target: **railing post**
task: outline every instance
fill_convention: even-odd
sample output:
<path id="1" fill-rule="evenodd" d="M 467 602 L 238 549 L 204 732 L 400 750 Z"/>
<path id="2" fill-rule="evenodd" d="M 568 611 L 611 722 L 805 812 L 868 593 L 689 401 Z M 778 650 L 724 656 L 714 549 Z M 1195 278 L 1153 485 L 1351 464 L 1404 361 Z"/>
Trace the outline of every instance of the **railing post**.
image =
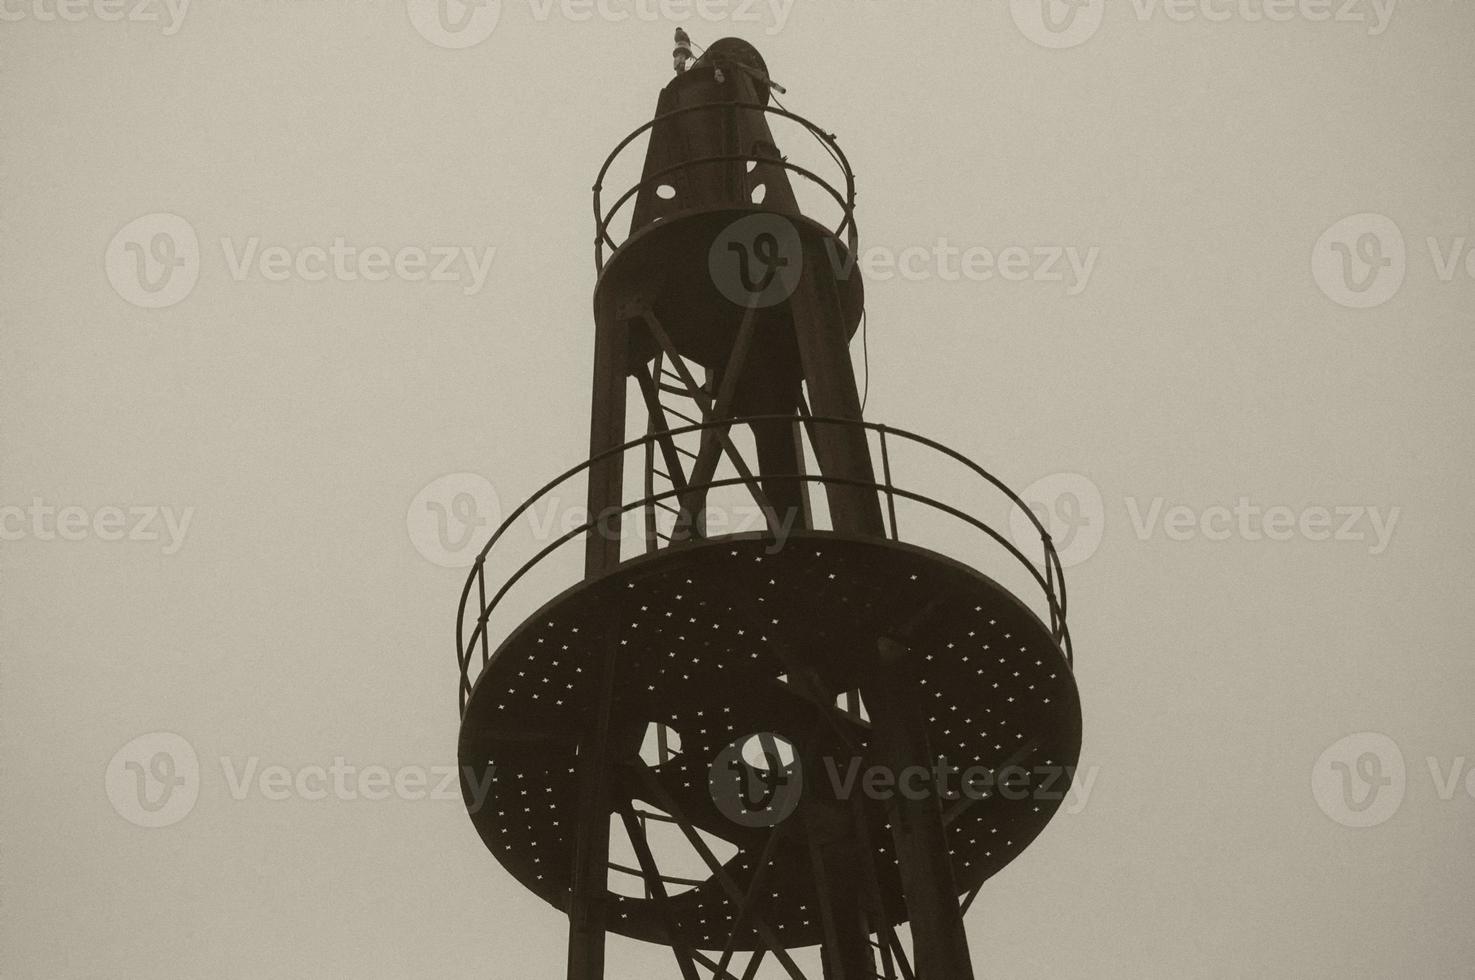
<path id="1" fill-rule="evenodd" d="M 887 436 L 887 427 L 883 424 L 878 427 L 883 473 L 891 534 L 891 539 L 895 541 L 899 540 L 896 511 L 888 449 Z"/>

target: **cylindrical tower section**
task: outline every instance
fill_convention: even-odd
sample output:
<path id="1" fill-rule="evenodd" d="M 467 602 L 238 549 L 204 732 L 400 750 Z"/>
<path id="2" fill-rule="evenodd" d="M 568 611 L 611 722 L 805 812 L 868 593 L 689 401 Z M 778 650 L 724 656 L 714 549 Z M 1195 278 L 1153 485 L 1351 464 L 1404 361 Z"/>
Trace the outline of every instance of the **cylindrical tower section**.
<path id="1" fill-rule="evenodd" d="M 596 374 L 596 386 L 613 394 L 618 382 L 601 371 L 626 372 L 649 394 L 689 395 L 682 407 L 671 406 L 675 418 L 763 417 L 749 424 L 757 450 L 753 482 L 755 500 L 783 527 L 808 527 L 807 487 L 791 476 L 804 470 L 799 435 L 785 417 L 811 414 L 860 421 L 859 398 L 848 347 L 863 314 L 863 287 L 855 262 L 854 175 L 832 135 L 772 102 L 767 65 L 756 50 L 744 41 L 724 38 L 663 88 L 654 118 L 615 149 L 596 184 L 598 282 L 595 300 L 598 340 L 608 348 Z M 832 425 L 812 432 L 820 471 L 858 485 L 875 482 L 864 433 Z M 839 482 L 824 488 L 834 526 L 854 533 L 883 534 L 876 492 Z M 821 141 L 834 167 L 822 174 L 788 162 L 773 135 L 772 121 L 784 122 L 797 139 Z M 606 204 L 603 182 L 612 161 L 648 132 L 642 179 Z M 684 494 L 677 524 L 657 533 L 679 543 L 701 533 L 703 491 Z M 808 181 L 837 204 L 838 220 L 829 226 L 804 213 L 795 195 L 795 180 Z M 722 455 L 723 432 L 712 432 L 703 455 L 686 475 L 693 486 L 707 481 Z M 591 494 L 590 509 L 600 513 L 618 502 Z M 646 402 L 656 427 L 669 422 L 651 397 Z M 617 241 L 613 229 L 630 212 L 627 236 Z M 591 570 L 606 567 L 606 555 L 592 559 Z M 603 474 L 602 489 L 616 485 L 611 474 Z"/>

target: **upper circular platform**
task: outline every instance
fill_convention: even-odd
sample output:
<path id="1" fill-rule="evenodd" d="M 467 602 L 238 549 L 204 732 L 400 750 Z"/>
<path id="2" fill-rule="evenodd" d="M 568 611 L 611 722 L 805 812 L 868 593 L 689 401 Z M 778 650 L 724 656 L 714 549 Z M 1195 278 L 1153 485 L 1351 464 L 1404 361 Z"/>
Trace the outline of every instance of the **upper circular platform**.
<path id="1" fill-rule="evenodd" d="M 770 103 L 766 68 L 756 50 L 743 41 L 721 40 L 663 90 L 655 117 L 622 139 L 602 164 L 593 189 L 597 282 L 594 302 L 596 319 L 631 317 L 650 310 L 667 326 L 681 354 L 709 367 L 721 366 L 749 309 L 761 311 L 769 336 L 790 336 L 782 326 L 795 291 L 803 287 L 853 336 L 865 307 L 863 281 L 856 263 L 855 174 L 834 136 L 798 114 Z M 783 123 L 785 142 L 813 152 L 815 140 L 824 151 L 810 169 L 797 163 L 780 148 L 769 123 Z M 617 195 L 607 202 L 604 185 L 614 179 Z"/>

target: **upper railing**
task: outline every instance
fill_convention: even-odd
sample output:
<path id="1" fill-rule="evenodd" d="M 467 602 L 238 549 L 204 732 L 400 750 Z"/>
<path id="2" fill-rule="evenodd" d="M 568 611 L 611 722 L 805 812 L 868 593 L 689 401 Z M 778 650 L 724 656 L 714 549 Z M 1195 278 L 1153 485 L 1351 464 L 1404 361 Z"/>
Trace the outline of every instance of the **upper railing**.
<path id="1" fill-rule="evenodd" d="M 595 247 L 596 269 L 602 272 L 605 262 L 605 247 L 615 250 L 622 244 L 611 235 L 610 224 L 622 208 L 644 188 L 662 183 L 673 174 L 696 167 L 723 163 L 752 162 L 777 166 L 804 178 L 827 193 L 840 207 L 843 216 L 834 231 L 836 238 L 844 237 L 853 255 L 858 241 L 854 212 L 856 197 L 854 172 L 834 136 L 803 117 L 782 108 L 762 103 L 742 101 L 725 101 L 689 105 L 656 116 L 626 136 L 606 158 L 593 186 L 593 208 L 596 225 Z M 780 157 L 739 154 L 712 155 L 682 161 L 649 174 L 621 194 L 606 211 L 602 202 L 604 182 L 613 164 L 639 136 L 665 121 L 694 112 L 713 111 L 730 111 L 739 109 L 757 111 L 791 120 L 809 131 L 829 153 L 837 168 L 844 189 L 843 193 L 831 182 L 813 171 Z"/>
<path id="2" fill-rule="evenodd" d="M 601 453 L 558 475 L 509 514 L 477 555 L 461 595 L 457 617 L 457 648 L 462 712 L 475 681 L 504 637 L 518 624 L 514 621 L 494 627 L 488 625 L 514 586 L 545 559 L 571 541 L 583 541 L 590 532 L 638 539 L 644 553 L 647 531 L 630 527 L 637 522 L 622 520 L 616 532 L 596 515 L 554 538 L 521 564 L 510 558 L 505 576 L 488 581 L 487 567 L 494 550 L 506 539 L 508 531 L 540 502 L 553 502 L 560 488 L 601 461 L 649 446 L 660 438 L 701 432 L 711 428 L 783 420 L 812 426 L 835 425 L 861 429 L 878 437 L 881 480 L 872 482 L 814 474 L 764 474 L 764 480 L 862 488 L 876 492 L 884 506 L 886 536 L 892 540 L 937 550 L 934 544 L 912 539 L 928 535 L 903 535 L 898 526 L 898 502 L 916 504 L 918 510 L 951 517 L 981 533 L 1016 561 L 1039 588 L 1038 601 L 1056 643 L 1061 647 L 1069 664 L 1074 660 L 1066 619 L 1067 601 L 1062 565 L 1050 535 L 1033 510 L 1000 480 L 962 454 L 926 437 L 880 424 L 829 417 L 765 415 L 698 423 L 635 439 Z M 1008 504 L 1011 523 L 1015 514 L 1024 514 L 1038 539 L 1038 560 L 1030 558 L 1002 532 L 963 508 L 897 485 L 892 476 L 893 451 L 897 440 L 960 463 L 979 480 L 972 485 L 998 497 L 996 503 Z M 655 493 L 623 503 L 618 509 L 622 515 L 678 498 L 719 488 L 746 485 L 746 477 L 737 476 Z M 670 548 L 690 546 L 677 541 Z"/>

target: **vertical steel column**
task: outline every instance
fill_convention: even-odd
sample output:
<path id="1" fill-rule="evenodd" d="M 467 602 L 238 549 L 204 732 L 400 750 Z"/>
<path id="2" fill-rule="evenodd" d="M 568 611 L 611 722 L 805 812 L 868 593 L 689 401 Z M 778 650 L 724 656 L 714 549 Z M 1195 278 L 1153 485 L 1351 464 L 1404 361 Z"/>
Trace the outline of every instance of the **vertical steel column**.
<path id="1" fill-rule="evenodd" d="M 912 933 L 917 976 L 972 980 L 973 972 L 946 839 L 940 798 L 929 777 L 930 791 L 920 799 L 908 799 L 897 793 L 887 807 Z M 899 778 L 909 765 L 927 765 L 931 757 L 926 734 L 926 722 L 916 696 L 919 687 L 910 649 L 898 641 L 884 637 L 879 640 L 874 681 L 863 689 L 873 728 L 872 748 L 876 761 Z"/>
<path id="2" fill-rule="evenodd" d="M 803 273 L 789 302 L 807 393 L 812 414 L 861 421 L 861 406 L 843 323 L 843 311 L 833 272 L 825 256 L 808 249 L 803 258 Z M 811 432 L 818 469 L 822 475 L 867 482 L 875 482 L 866 431 L 860 427 L 815 422 Z M 834 531 L 886 537 L 877 493 L 864 487 L 825 485 Z"/>
<path id="3" fill-rule="evenodd" d="M 609 834 L 614 755 L 611 751 L 611 710 L 618 641 L 609 636 L 606 648 L 596 650 L 595 688 L 579 747 L 579 806 L 569 902 L 568 980 L 604 980 Z M 591 414 L 590 456 L 595 456 L 625 442 L 625 411 L 628 371 L 629 325 L 608 302 L 597 311 Z M 620 559 L 620 511 L 623 495 L 623 454 L 616 453 L 590 467 L 587 504 L 593 526 L 586 539 L 585 574 L 589 579 L 617 565 Z"/>
<path id="4" fill-rule="evenodd" d="M 864 906 L 866 878 L 863 869 L 873 856 L 859 848 L 852 811 L 853 802 L 838 799 L 827 782 L 816 777 L 806 780 L 801 808 L 794 819 L 802 819 L 814 878 L 823 937 L 821 949 L 824 980 L 875 980 L 876 970 Z M 800 762 L 804 773 L 822 773 L 824 760 L 843 758 L 849 751 L 820 724 L 804 742 Z M 823 691 L 822 699 L 833 700 L 833 695 Z"/>
<path id="5" fill-rule="evenodd" d="M 590 432 L 590 456 L 594 457 L 623 443 L 626 437 L 626 392 L 629 375 L 629 324 L 616 310 L 614 301 L 605 298 L 596 312 L 596 321 Z M 596 523 L 586 538 L 586 578 L 591 578 L 620 563 L 620 508 L 623 498 L 623 454 L 616 453 L 595 463 L 589 469 L 587 503 L 590 519 Z"/>
<path id="6" fill-rule="evenodd" d="M 921 801 L 894 799 L 887 808 L 915 942 L 919 976 L 966 980 L 973 977 L 938 799 L 933 796 Z M 805 255 L 803 276 L 790 302 L 812 412 L 816 415 L 861 420 L 861 408 L 835 280 L 822 255 Z M 913 765 L 930 770 L 931 762 L 916 680 L 904 646 L 880 637 L 877 651 L 867 651 L 873 676 L 861 693 L 870 709 L 875 759 L 898 776 Z M 861 427 L 819 423 L 813 425 L 812 440 L 822 474 L 871 483 L 876 482 L 866 432 Z M 886 538 L 887 532 L 878 493 L 862 487 L 826 486 L 834 530 Z"/>

